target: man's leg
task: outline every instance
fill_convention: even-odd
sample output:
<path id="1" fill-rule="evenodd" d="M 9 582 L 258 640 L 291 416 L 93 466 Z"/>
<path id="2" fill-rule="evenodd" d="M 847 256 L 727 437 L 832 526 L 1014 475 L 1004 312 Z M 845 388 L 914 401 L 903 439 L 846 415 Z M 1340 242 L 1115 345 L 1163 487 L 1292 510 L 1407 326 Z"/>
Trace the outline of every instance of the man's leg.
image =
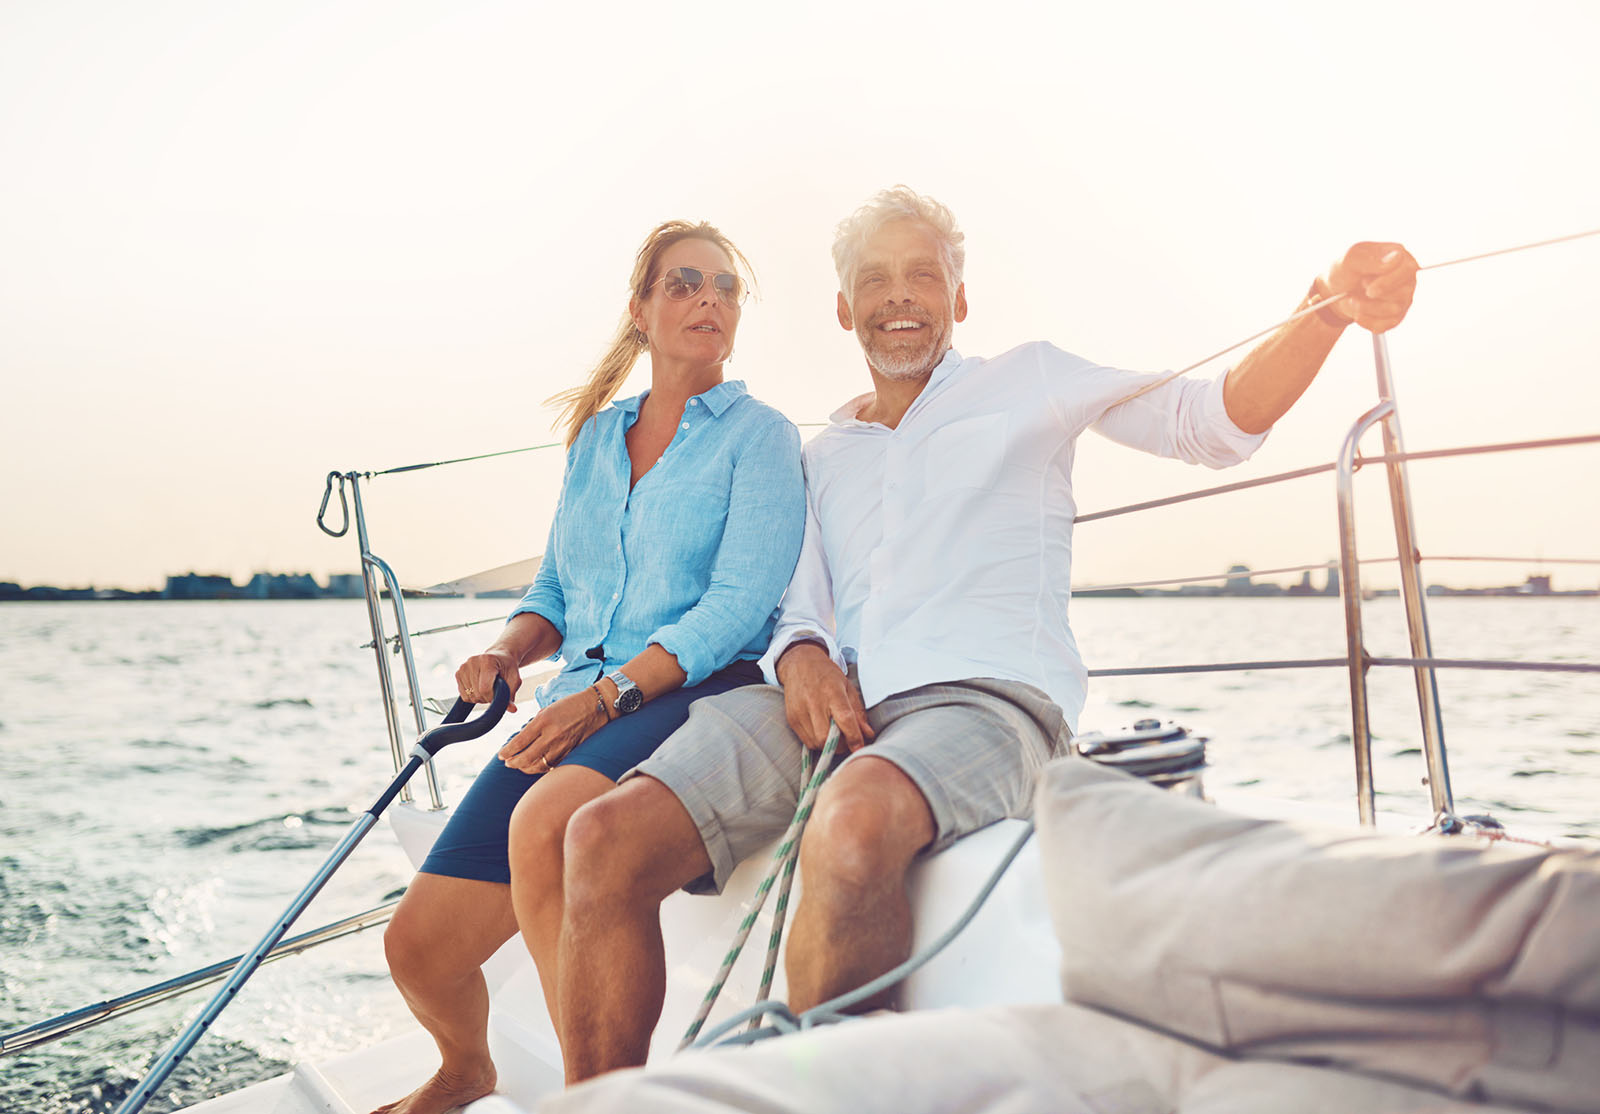
<path id="1" fill-rule="evenodd" d="M 574 1083 L 612 1069 L 643 1064 L 664 1002 L 666 973 L 659 909 L 664 898 L 713 869 L 699 830 L 675 794 L 654 778 L 639 776 L 580 808 L 568 823 L 564 848 L 564 912 L 558 948 L 558 1014 L 567 1082 Z"/>
<path id="2" fill-rule="evenodd" d="M 929 805 L 915 784 L 892 762 L 872 759 L 869 752 L 844 766 L 824 785 L 800 846 L 800 868 L 805 887 L 791 929 L 786 962 L 790 1007 L 797 1013 L 862 985 L 908 958 L 912 944 L 912 918 L 905 877 L 915 855 L 934 840 L 935 824 Z M 868 1009 L 886 1004 L 892 993 L 887 991 L 857 1008 Z"/>
<path id="3" fill-rule="evenodd" d="M 992 678 L 931 684 L 892 696 L 869 710 L 877 739 L 842 765 L 823 788 L 815 815 L 802 840 L 800 856 L 804 885 L 789 944 L 787 969 L 791 1008 L 800 1011 L 857 988 L 909 957 L 913 932 L 905 877 L 913 858 L 926 849 L 937 849 L 1002 817 L 1028 815 L 1036 773 L 1068 738 L 1061 712 L 1044 693 L 1025 684 Z M 859 1006 L 869 1009 L 893 1001 L 886 993 Z"/>

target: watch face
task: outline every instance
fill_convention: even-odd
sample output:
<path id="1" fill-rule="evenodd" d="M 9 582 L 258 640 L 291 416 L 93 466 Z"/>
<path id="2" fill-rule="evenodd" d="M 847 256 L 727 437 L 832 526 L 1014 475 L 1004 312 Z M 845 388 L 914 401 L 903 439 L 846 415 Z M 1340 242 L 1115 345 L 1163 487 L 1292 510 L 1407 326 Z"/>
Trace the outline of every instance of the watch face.
<path id="1" fill-rule="evenodd" d="M 621 714 L 629 714 L 638 710 L 644 702 L 642 691 L 635 687 L 630 687 L 624 691 L 620 692 L 615 703 L 615 709 Z"/>

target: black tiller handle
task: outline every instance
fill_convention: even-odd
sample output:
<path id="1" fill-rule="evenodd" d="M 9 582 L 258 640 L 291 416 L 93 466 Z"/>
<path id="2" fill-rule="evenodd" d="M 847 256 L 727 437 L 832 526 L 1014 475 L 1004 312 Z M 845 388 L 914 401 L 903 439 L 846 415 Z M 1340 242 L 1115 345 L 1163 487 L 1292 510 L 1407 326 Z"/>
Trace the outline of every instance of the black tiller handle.
<path id="1" fill-rule="evenodd" d="M 510 701 L 510 690 L 504 678 L 496 676 L 492 700 L 486 711 L 475 719 L 462 722 L 474 705 L 463 699 L 458 699 L 440 725 L 427 732 L 419 738 L 416 745 L 426 751 L 431 758 L 447 745 L 480 737 L 493 728 L 502 717 Z"/>

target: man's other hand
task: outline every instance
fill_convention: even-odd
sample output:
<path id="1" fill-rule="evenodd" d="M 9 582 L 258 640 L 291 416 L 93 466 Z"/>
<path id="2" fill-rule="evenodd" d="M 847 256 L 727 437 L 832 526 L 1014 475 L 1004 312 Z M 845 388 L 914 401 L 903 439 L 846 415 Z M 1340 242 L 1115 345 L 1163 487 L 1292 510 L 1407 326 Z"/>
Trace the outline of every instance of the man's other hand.
<path id="1" fill-rule="evenodd" d="M 831 659 L 826 650 L 814 642 L 797 642 L 784 651 L 776 666 L 777 676 L 784 689 L 786 717 L 790 726 L 809 749 L 819 750 L 824 746 L 831 722 L 838 725 L 842 740 L 851 753 L 873 740 L 875 734 L 869 723 L 859 690 Z"/>

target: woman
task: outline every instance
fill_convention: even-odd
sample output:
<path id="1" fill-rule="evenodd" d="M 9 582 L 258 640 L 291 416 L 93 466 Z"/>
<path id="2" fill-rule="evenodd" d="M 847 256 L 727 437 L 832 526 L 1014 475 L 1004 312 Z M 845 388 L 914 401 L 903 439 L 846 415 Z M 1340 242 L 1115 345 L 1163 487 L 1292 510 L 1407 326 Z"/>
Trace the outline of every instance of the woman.
<path id="1" fill-rule="evenodd" d="M 762 679 L 755 662 L 767 645 L 775 609 L 798 556 L 805 512 L 797 431 L 787 420 L 724 377 L 746 292 L 742 254 L 713 226 L 674 221 L 654 229 L 637 255 L 628 309 L 613 345 L 585 385 L 557 397 L 566 407 L 568 455 L 562 493 L 537 579 L 494 643 L 462 664 L 455 675 L 462 698 L 486 703 L 499 676 L 516 692 L 521 665 L 560 654 L 564 667 L 539 693 L 540 708 L 489 762 L 456 810 L 390 921 L 385 940 L 391 971 L 410 1008 L 438 1044 L 443 1062 L 432 1080 L 382 1112 L 432 1114 L 487 1094 L 497 1079 L 486 1039 L 488 995 L 479 966 L 519 929 L 537 965 L 548 1003 L 555 1002 L 555 957 L 562 911 L 561 879 L 533 865 L 560 861 L 561 836 L 573 811 L 606 791 L 685 721 L 691 700 Z M 607 406 L 642 351 L 649 353 L 652 385 L 645 394 Z"/>

